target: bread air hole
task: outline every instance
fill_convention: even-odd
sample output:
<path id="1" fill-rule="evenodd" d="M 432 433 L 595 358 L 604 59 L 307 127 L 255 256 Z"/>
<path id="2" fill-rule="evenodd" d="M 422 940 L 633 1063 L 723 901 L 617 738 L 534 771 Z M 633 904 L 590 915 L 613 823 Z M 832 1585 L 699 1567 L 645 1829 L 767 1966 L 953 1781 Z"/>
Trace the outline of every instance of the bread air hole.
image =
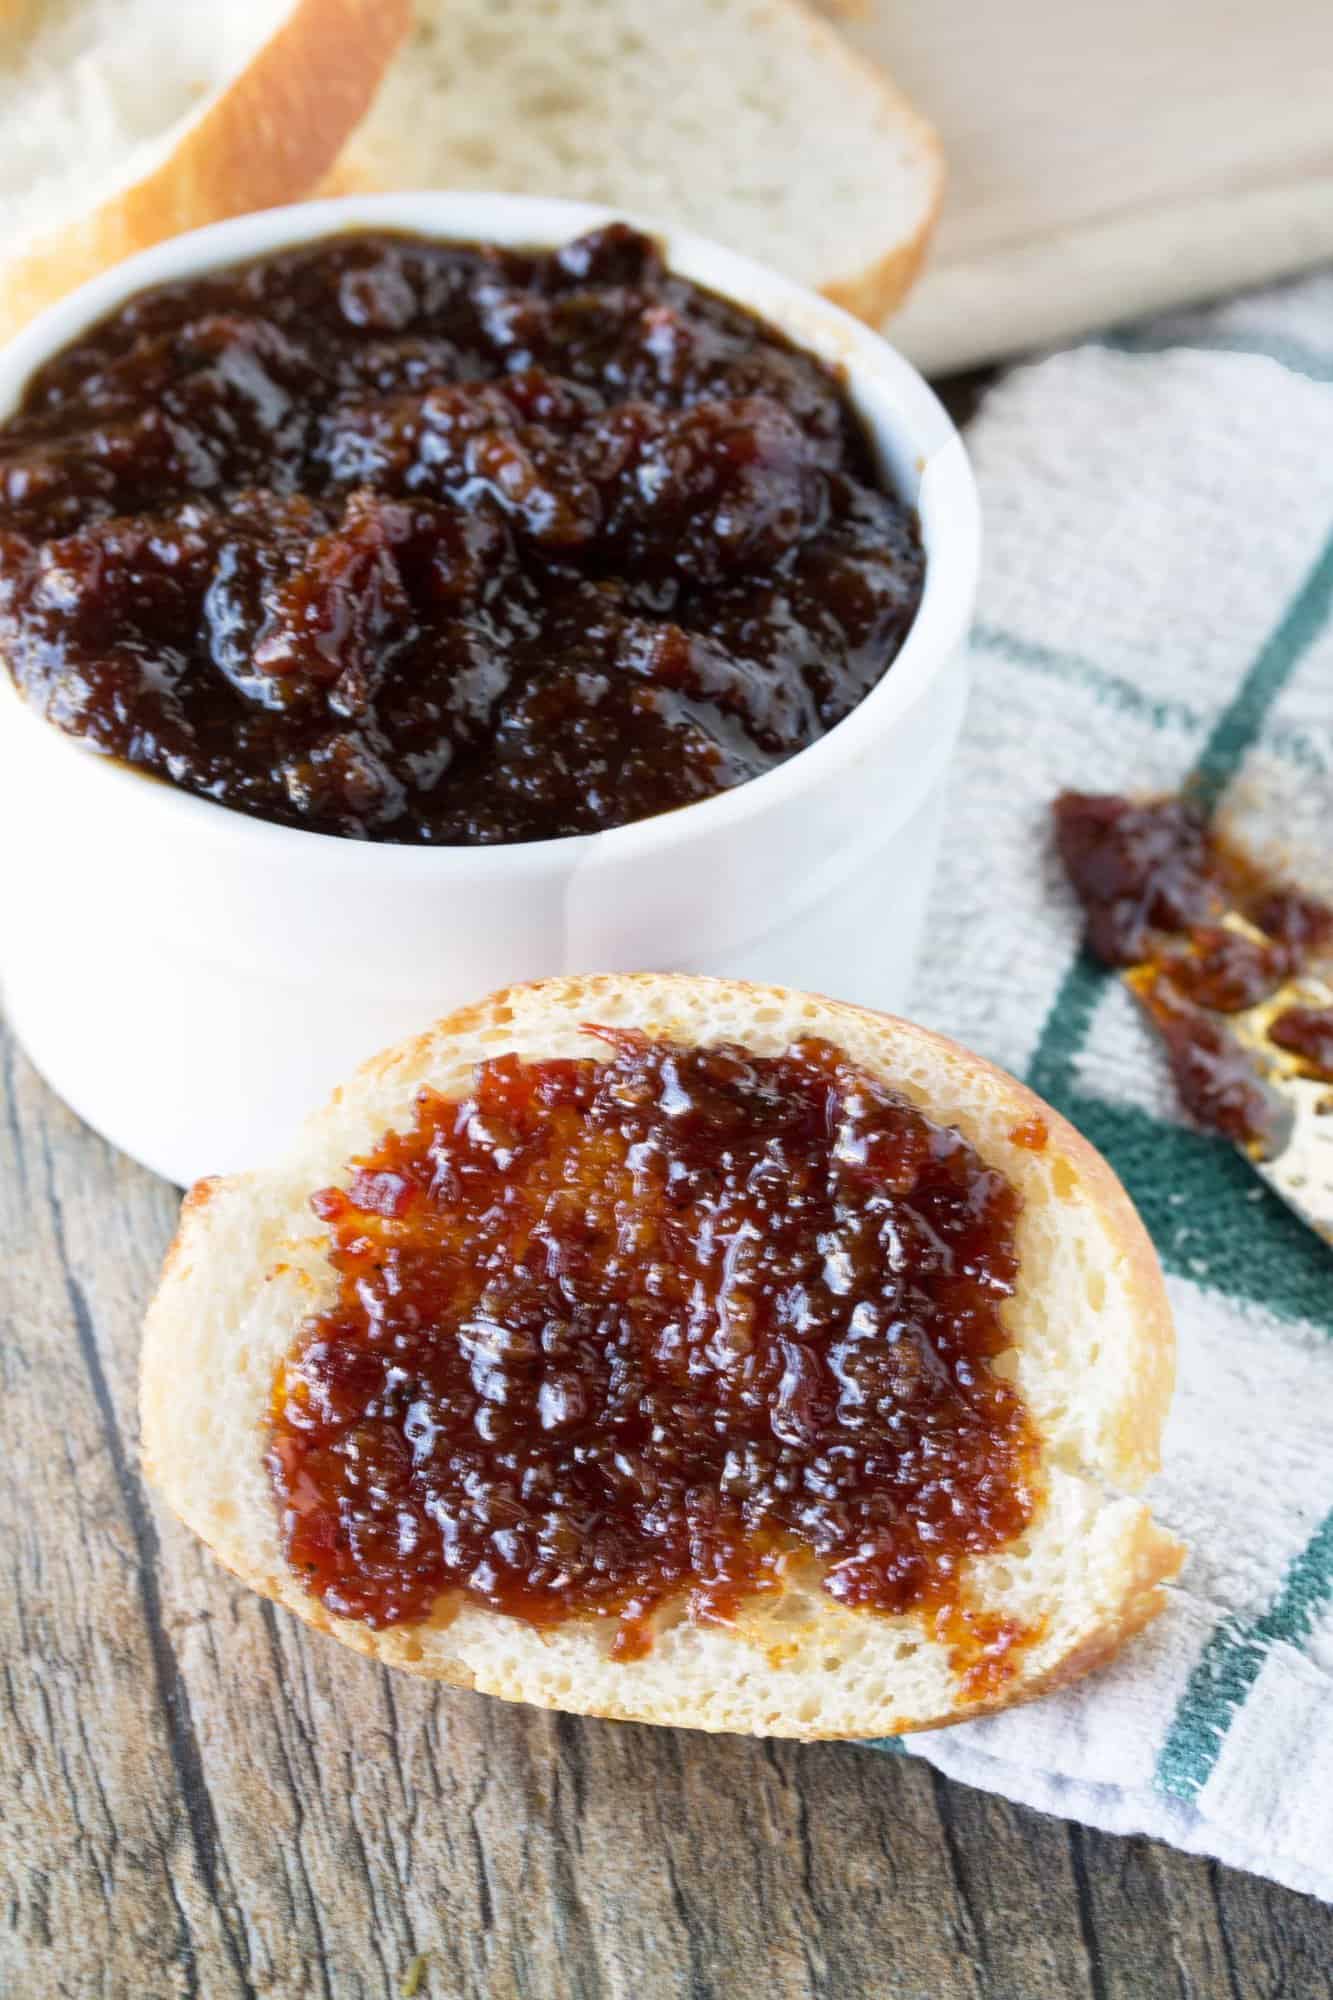
<path id="1" fill-rule="evenodd" d="M 557 81 L 552 80 L 531 92 L 520 104 L 519 111 L 537 124 L 547 118 L 557 119 L 575 116 L 580 108 L 579 99 L 572 90 Z"/>
<path id="2" fill-rule="evenodd" d="M 482 174 L 493 172 L 497 168 L 499 159 L 498 150 L 495 143 L 481 135 L 473 137 L 459 137 L 455 143 L 460 158 L 466 165 Z"/>
<path id="3" fill-rule="evenodd" d="M 469 63 L 481 73 L 499 67 L 509 50 L 506 35 L 473 26 L 464 38 Z M 426 33 L 433 42 L 436 38 L 436 30 L 433 24 L 423 24 L 422 32 Z"/>

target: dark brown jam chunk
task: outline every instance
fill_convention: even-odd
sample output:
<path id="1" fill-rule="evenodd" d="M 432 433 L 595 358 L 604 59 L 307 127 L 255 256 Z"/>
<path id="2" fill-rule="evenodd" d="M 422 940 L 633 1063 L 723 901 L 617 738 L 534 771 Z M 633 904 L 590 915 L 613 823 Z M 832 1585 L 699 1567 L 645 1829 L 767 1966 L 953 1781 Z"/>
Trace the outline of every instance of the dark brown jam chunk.
<path id="1" fill-rule="evenodd" d="M 727 1619 L 749 1595 L 772 1589 L 784 1559 L 818 1558 L 824 1588 L 842 1604 L 895 1612 L 921 1606 L 965 1655 L 973 1618 L 960 1592 L 959 1564 L 1019 1537 L 1035 1509 L 1035 1438 L 1020 1397 L 988 1364 L 1010 1345 L 999 1309 L 1015 1288 L 1017 1194 L 962 1141 L 817 1039 L 764 1058 L 734 1046 L 692 1050 L 627 1031 L 597 1030 L 613 1047 L 611 1060 L 485 1061 L 462 1104 L 422 1092 L 414 1125 L 353 1163 L 349 1186 L 316 1195 L 340 1283 L 336 1305 L 304 1327 L 276 1377 L 269 1458 L 288 1560 L 331 1611 L 379 1626 L 423 1619 L 453 1594 L 543 1626 L 582 1612 L 617 1618 L 621 1658 L 647 1648 L 653 1608 L 675 1599 L 697 1619 Z"/>
<path id="2" fill-rule="evenodd" d="M 1254 924 L 1282 947 L 1291 970 L 1298 970 L 1312 958 L 1322 953 L 1333 941 L 1333 908 L 1300 892 L 1289 889 L 1260 890 L 1249 912 Z"/>
<path id="3" fill-rule="evenodd" d="M 1130 973 L 1130 979 L 1162 1039 L 1177 1095 L 1186 1112 L 1199 1124 L 1242 1145 L 1254 1145 L 1264 1154 L 1271 1150 L 1281 1129 L 1279 1109 L 1261 1079 L 1252 1056 L 1222 1024 L 1173 989 L 1173 982 L 1152 967 Z"/>
<path id="4" fill-rule="evenodd" d="M 1087 948 L 1108 965 L 1130 967 L 1129 981 L 1161 1034 L 1179 1099 L 1195 1121 L 1261 1153 L 1270 1150 L 1282 1126 L 1278 1107 L 1253 1058 L 1213 1015 L 1235 1013 L 1260 1004 L 1333 941 L 1333 912 L 1315 898 L 1270 880 L 1256 864 L 1216 835 L 1198 807 L 1176 798 L 1137 802 L 1117 796 L 1062 793 L 1053 804 L 1057 848 L 1085 912 Z M 1319 1010 L 1293 1009 L 1268 1030 L 1272 1041 L 1305 1057 L 1312 1074 L 1321 1075 Z M 1261 934 L 1259 938 L 1216 921 L 1233 911 Z"/>
<path id="5" fill-rule="evenodd" d="M 1152 930 L 1182 931 L 1217 908 L 1204 817 L 1183 801 L 1170 799 L 1140 803 L 1113 796 L 1062 793 L 1053 806 L 1058 849 L 1068 875 L 1084 906 L 1089 950 L 1109 965 L 1129 965 L 1144 959 Z"/>
<path id="6" fill-rule="evenodd" d="M 1256 1005 L 1279 986 L 1287 970 L 1286 954 L 1280 947 L 1224 926 L 1196 925 L 1188 933 L 1189 949 L 1164 956 L 1160 961 L 1164 974 L 1176 990 L 1202 1007 L 1215 1012 L 1234 1013 Z"/>
<path id="7" fill-rule="evenodd" d="M 1271 1040 L 1285 1050 L 1300 1057 L 1306 1073 L 1320 1080 L 1333 1082 L 1333 1007 L 1298 1007 L 1288 1008 L 1271 1023 L 1269 1030 Z"/>
<path id="8" fill-rule="evenodd" d="M 778 765 L 842 720 L 882 677 L 904 640 L 922 595 L 923 556 L 913 517 L 880 485 L 864 433 L 834 373 L 744 312 L 666 271 L 651 241 L 615 225 L 554 252 L 532 255 L 383 234 L 333 239 L 141 294 L 41 369 L 0 434 L 0 649 L 25 697 L 59 727 L 196 793 L 267 820 L 376 841 L 465 844 L 531 840 L 613 827 L 720 792 Z"/>

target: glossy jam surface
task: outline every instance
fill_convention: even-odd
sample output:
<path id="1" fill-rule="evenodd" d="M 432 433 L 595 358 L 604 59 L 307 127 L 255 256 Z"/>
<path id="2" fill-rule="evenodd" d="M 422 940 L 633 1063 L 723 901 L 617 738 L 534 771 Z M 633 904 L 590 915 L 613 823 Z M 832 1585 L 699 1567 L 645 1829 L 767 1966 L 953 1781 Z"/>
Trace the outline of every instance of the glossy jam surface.
<path id="1" fill-rule="evenodd" d="M 141 294 L 44 367 L 0 433 L 0 649 L 25 696 L 57 726 L 192 791 L 258 817 L 340 835 L 413 844 L 526 841 L 617 826 L 730 788 L 780 763 L 843 719 L 882 676 L 900 647 L 920 601 L 924 561 L 913 517 L 881 487 L 859 423 L 834 373 L 737 308 L 666 272 L 651 241 L 615 225 L 551 253 L 530 255 L 381 234 L 333 239 Z"/>
<path id="2" fill-rule="evenodd" d="M 1178 798 L 1139 803 L 1117 796 L 1062 793 L 1053 806 L 1057 844 L 1067 873 L 1084 906 L 1088 948 L 1107 965 L 1128 965 L 1147 959 L 1153 932 L 1179 933 L 1206 919 L 1216 906 L 1206 825 L 1203 817 Z"/>
<path id="3" fill-rule="evenodd" d="M 595 1030 L 610 1046 L 610 1060 L 486 1061 L 462 1103 L 422 1093 L 413 1127 L 352 1164 L 350 1184 L 315 1196 L 340 1284 L 336 1305 L 304 1327 L 275 1380 L 269 1459 L 289 1562 L 332 1611 L 379 1626 L 424 1619 L 451 1592 L 541 1626 L 580 1612 L 616 1617 L 622 1658 L 647 1648 L 653 1608 L 675 1599 L 697 1619 L 726 1619 L 796 1554 L 820 1559 L 823 1588 L 843 1604 L 892 1611 L 925 1607 L 966 1658 L 970 1614 L 960 1593 L 959 1564 L 1019 1537 L 1035 1509 L 1035 1439 L 1018 1393 L 988 1364 L 1009 1345 L 999 1308 L 1015 1287 L 1017 1194 L 962 1141 L 816 1039 L 764 1058 L 732 1046 L 693 1050 L 623 1030 Z M 986 1657 L 1012 1651 L 1017 1630 L 988 1638 Z"/>
<path id="4" fill-rule="evenodd" d="M 1026 1150 L 1040 1152 L 1046 1148 L 1049 1138 L 1049 1129 L 1044 1119 L 1035 1114 L 1012 1127 L 1008 1135 L 1012 1143 Z"/>
<path id="5" fill-rule="evenodd" d="M 1333 910 L 1303 892 L 1277 882 L 1210 830 L 1203 813 L 1186 801 L 1172 798 L 1141 802 L 1115 796 L 1064 793 L 1053 806 L 1058 850 L 1085 910 L 1087 947 L 1107 964 L 1129 968 L 1128 979 L 1162 1037 L 1179 1100 L 1198 1123 L 1264 1152 L 1282 1126 L 1279 1111 L 1250 1054 L 1215 1016 L 1237 1013 L 1265 1001 L 1290 977 L 1307 969 L 1333 941 Z M 1309 1074 L 1319 1075 L 1319 1010 L 1289 1009 L 1268 1031 L 1273 1042 L 1302 1057 Z M 1251 927 L 1237 930 L 1218 920 L 1230 911 Z"/>
<path id="6" fill-rule="evenodd" d="M 1170 977 L 1152 965 L 1133 970 L 1128 977 L 1162 1040 L 1175 1090 L 1184 1110 L 1202 1127 L 1219 1133 L 1240 1145 L 1253 1145 L 1266 1155 L 1277 1144 L 1282 1128 L 1279 1108 L 1262 1080 L 1254 1059 L 1219 1020 L 1181 995 Z"/>

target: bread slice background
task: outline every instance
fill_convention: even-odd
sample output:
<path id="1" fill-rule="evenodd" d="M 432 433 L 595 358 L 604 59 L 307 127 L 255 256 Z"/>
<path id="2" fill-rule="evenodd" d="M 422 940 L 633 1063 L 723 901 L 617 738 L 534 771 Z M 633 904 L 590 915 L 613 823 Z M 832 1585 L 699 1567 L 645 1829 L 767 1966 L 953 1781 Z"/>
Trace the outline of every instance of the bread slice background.
<path id="1" fill-rule="evenodd" d="M 290 1161 L 271 1171 L 200 1183 L 190 1194 L 146 1325 L 142 1380 L 144 1468 L 170 1506 L 245 1582 L 358 1650 L 405 1669 L 504 1697 L 567 1710 L 710 1729 L 803 1737 L 872 1736 L 931 1726 L 1033 1696 L 1096 1665 L 1157 1611 L 1184 1552 L 1132 1494 L 1153 1471 L 1174 1375 L 1173 1331 L 1156 1257 L 1128 1199 L 1101 1156 L 1019 1084 L 943 1039 L 904 1022 L 831 1001 L 743 983 L 670 975 L 611 975 L 549 981 L 500 993 L 370 1062 L 308 1124 Z M 694 1625 L 668 1610 L 646 1658 L 622 1664 L 609 1657 L 615 1621 L 579 1617 L 544 1633 L 469 1603 L 428 1623 L 379 1631 L 330 1616 L 286 1566 L 264 1456 L 273 1373 L 302 1319 L 325 1304 L 334 1290 L 323 1234 L 307 1206 L 312 1190 L 345 1179 L 348 1159 L 410 1120 L 419 1087 L 461 1095 L 478 1060 L 509 1051 L 528 1057 L 609 1054 L 581 1030 L 587 1021 L 638 1026 L 692 1044 L 735 1039 L 758 1053 L 779 1053 L 801 1034 L 821 1034 L 969 1141 L 1021 1188 L 1021 1292 L 1004 1310 L 1015 1339 L 1009 1364 L 1045 1442 L 1046 1502 L 1018 1544 L 969 1564 L 969 1598 L 990 1613 L 1044 1628 L 1009 1680 L 979 1689 L 955 1676 L 947 1648 L 919 1618 L 844 1610 L 820 1589 L 813 1565 L 726 1629 Z M 1048 1123 L 1049 1144 L 1036 1153 L 1008 1136 L 1036 1112 Z"/>
<path id="2" fill-rule="evenodd" d="M 850 48 L 830 25 L 794 0 L 529 0 L 417 0 L 416 28 L 386 77 L 374 106 L 321 191 L 327 194 L 440 187 L 563 196 L 610 204 L 644 219 L 687 227 L 770 264 L 873 322 L 892 310 L 909 287 L 923 255 L 940 198 L 942 169 L 936 136 L 884 73 Z"/>
<path id="3" fill-rule="evenodd" d="M 301 197 L 326 170 L 365 108 L 410 22 L 410 0 L 216 0 L 216 4 L 178 4 L 178 0 L 0 0 L 0 128 L 7 142 L 0 156 L 0 339 L 96 272 L 170 235 L 231 215 Z"/>

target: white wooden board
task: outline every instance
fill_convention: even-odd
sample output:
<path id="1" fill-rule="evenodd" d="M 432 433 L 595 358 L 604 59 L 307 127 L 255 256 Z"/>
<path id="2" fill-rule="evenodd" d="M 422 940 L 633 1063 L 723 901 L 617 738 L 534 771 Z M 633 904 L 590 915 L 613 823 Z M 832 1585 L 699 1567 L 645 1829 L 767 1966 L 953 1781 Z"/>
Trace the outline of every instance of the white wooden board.
<path id="1" fill-rule="evenodd" d="M 849 38 L 884 62 L 940 130 L 949 160 L 949 186 L 932 259 L 915 295 L 891 325 L 891 336 L 917 361 L 938 373 L 1301 269 L 1333 256 L 1333 0 L 890 0 L 873 0 L 866 19 L 846 25 Z"/>

